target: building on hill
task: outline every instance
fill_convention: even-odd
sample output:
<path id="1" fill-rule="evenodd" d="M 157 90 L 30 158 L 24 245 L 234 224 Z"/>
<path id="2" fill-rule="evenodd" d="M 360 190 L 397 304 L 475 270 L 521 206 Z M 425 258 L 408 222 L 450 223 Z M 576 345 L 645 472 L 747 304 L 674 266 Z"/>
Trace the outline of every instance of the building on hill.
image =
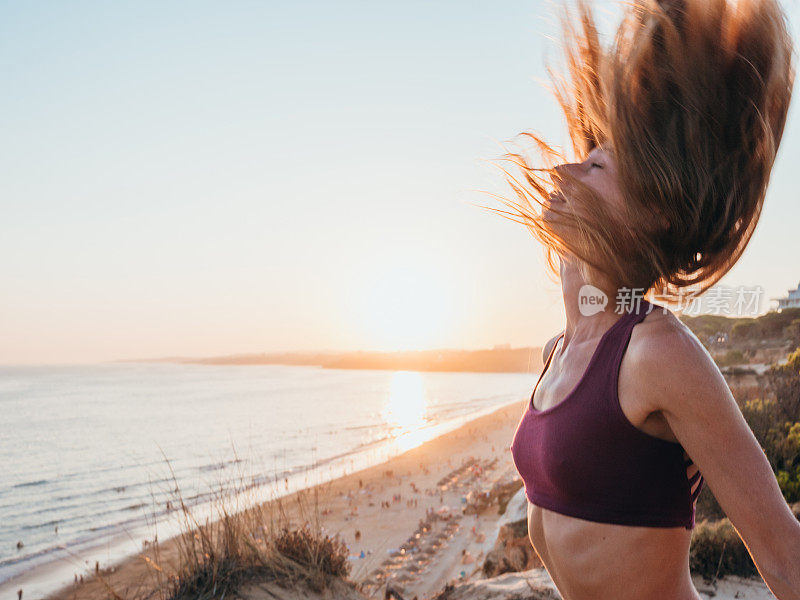
<path id="1" fill-rule="evenodd" d="M 799 283 L 797 289 L 793 290 L 788 290 L 788 296 L 780 298 L 772 298 L 778 302 L 777 308 L 779 311 L 785 308 L 800 308 L 800 285 Z"/>

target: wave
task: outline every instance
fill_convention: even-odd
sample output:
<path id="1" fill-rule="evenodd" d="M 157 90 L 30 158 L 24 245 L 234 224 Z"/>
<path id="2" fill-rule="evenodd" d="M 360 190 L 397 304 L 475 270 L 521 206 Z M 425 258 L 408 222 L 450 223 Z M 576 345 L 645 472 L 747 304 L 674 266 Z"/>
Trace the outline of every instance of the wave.
<path id="1" fill-rule="evenodd" d="M 43 479 L 39 480 L 21 483 L 12 486 L 12 489 L 26 488 L 30 487 L 34 487 L 44 485 L 51 482 L 49 480 Z"/>

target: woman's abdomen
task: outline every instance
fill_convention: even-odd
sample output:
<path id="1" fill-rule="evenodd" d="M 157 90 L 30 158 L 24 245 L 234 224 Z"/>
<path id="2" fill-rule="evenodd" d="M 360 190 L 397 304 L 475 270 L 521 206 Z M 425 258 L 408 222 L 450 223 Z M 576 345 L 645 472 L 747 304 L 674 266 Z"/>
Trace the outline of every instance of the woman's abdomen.
<path id="1" fill-rule="evenodd" d="M 528 508 L 528 530 L 530 539 L 552 579 L 564 597 L 570 600 L 639 600 L 643 598 L 658 598 L 662 600 L 696 600 L 700 598 L 691 581 L 688 560 L 691 531 L 684 528 L 657 528 L 619 525 L 594 522 L 563 515 L 529 503 Z"/>

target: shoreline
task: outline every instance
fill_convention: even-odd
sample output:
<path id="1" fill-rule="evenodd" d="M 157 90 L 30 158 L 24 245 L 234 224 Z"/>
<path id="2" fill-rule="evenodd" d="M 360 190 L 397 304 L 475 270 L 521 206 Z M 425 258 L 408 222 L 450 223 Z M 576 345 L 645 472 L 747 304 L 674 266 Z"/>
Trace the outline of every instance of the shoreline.
<path id="1" fill-rule="evenodd" d="M 0 597 L 16 597 L 16 590 L 23 589 L 24 597 L 73 598 L 80 588 L 80 598 L 107 597 L 108 591 L 104 585 L 95 592 L 92 588 L 97 587 L 97 581 L 90 584 L 96 559 L 100 559 L 100 572 L 116 581 L 124 571 L 125 587 L 129 588 L 132 581 L 145 575 L 140 568 L 145 551 L 140 543 L 141 539 L 153 538 L 153 523 L 138 527 L 140 535 L 136 536 L 129 531 L 121 531 L 113 536 L 90 544 L 76 552 L 55 549 L 53 558 L 14 576 L 0 585 Z M 430 445 L 448 445 L 448 440 L 462 436 L 464 431 L 487 419 L 497 419 L 496 415 L 509 412 L 516 416 L 510 419 L 514 426 L 521 411 L 522 400 L 483 410 L 464 419 L 437 424 L 417 434 L 424 436 L 422 442 L 406 450 L 401 448 L 403 443 L 414 444 L 414 434 L 403 440 L 394 440 L 395 454 L 370 464 L 370 453 L 360 456 L 360 461 L 346 460 L 341 472 L 326 480 L 323 471 L 304 472 L 305 482 L 300 481 L 297 488 L 280 494 L 276 493 L 276 486 L 268 484 L 262 487 L 262 496 L 254 503 L 263 505 L 278 501 L 288 503 L 298 495 L 319 492 L 334 502 L 339 491 L 358 484 L 357 480 L 371 477 L 404 462 L 408 454 L 427 453 Z M 164 537 L 164 529 L 169 529 L 169 522 L 162 520 L 157 529 L 162 549 L 174 545 L 174 538 L 179 533 L 176 527 Z M 83 577 L 87 583 L 81 586 L 67 584 L 74 574 Z M 325 516 L 325 524 L 328 529 L 336 528 L 337 524 Z M 436 430 L 452 426 L 442 434 Z M 341 518 L 335 520 L 345 523 L 350 519 Z M 363 564 L 354 566 L 354 573 Z M 352 550 L 352 538 L 347 541 Z M 353 471 L 351 465 L 360 463 Z M 383 452 L 392 452 L 388 446 Z M 309 477 L 316 481 L 308 482 Z"/>
<path id="2" fill-rule="evenodd" d="M 509 448 L 514 430 L 526 405 L 522 400 L 504 405 L 389 459 L 259 504 L 273 506 L 277 504 L 293 513 L 292 521 L 295 526 L 318 515 L 326 535 L 339 535 L 348 546 L 352 570 L 350 579 L 361 584 L 364 594 L 371 598 L 383 597 L 386 582 L 390 581 L 407 598 L 432 596 L 450 583 L 483 579 L 482 567 L 488 553 L 493 547 L 506 517 L 498 516 L 496 508 L 476 514 L 463 511 L 468 499 L 487 492 L 498 484 L 517 477 Z M 156 581 L 152 563 L 156 558 L 168 573 L 176 558 L 175 539 L 166 539 L 158 544 L 159 556 L 154 555 L 153 547 L 142 549 L 122 560 L 112 569 L 102 568 L 100 572 L 105 582 L 89 577 L 84 583 L 68 585 L 45 597 L 51 600 L 106 600 L 111 588 L 124 600 Z M 712 587 L 693 574 L 692 579 L 701 597 L 727 600 L 742 597 L 764 600 L 774 598 L 760 578 L 725 577 Z M 557 590 L 542 566 L 517 574 L 524 579 Z M 271 597 L 244 586 L 241 596 L 254 600 L 267 600 Z M 295 509 L 302 499 L 308 507 L 316 503 L 316 509 L 297 515 Z M 434 545 L 436 550 L 427 554 L 416 550 L 429 550 Z M 40 597 L 26 592 L 22 598 Z"/>

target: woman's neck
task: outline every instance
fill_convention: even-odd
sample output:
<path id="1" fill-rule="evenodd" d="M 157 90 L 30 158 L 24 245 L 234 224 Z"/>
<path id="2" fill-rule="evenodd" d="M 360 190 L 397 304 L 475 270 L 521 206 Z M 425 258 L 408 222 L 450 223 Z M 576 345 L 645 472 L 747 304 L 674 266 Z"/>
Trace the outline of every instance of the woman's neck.
<path id="1" fill-rule="evenodd" d="M 566 316 L 566 323 L 562 351 L 570 342 L 574 338 L 580 341 L 595 339 L 599 337 L 620 318 L 621 314 L 617 309 L 618 303 L 618 287 L 606 284 L 587 284 L 580 272 L 576 262 L 562 259 L 560 271 L 563 298 Z"/>

